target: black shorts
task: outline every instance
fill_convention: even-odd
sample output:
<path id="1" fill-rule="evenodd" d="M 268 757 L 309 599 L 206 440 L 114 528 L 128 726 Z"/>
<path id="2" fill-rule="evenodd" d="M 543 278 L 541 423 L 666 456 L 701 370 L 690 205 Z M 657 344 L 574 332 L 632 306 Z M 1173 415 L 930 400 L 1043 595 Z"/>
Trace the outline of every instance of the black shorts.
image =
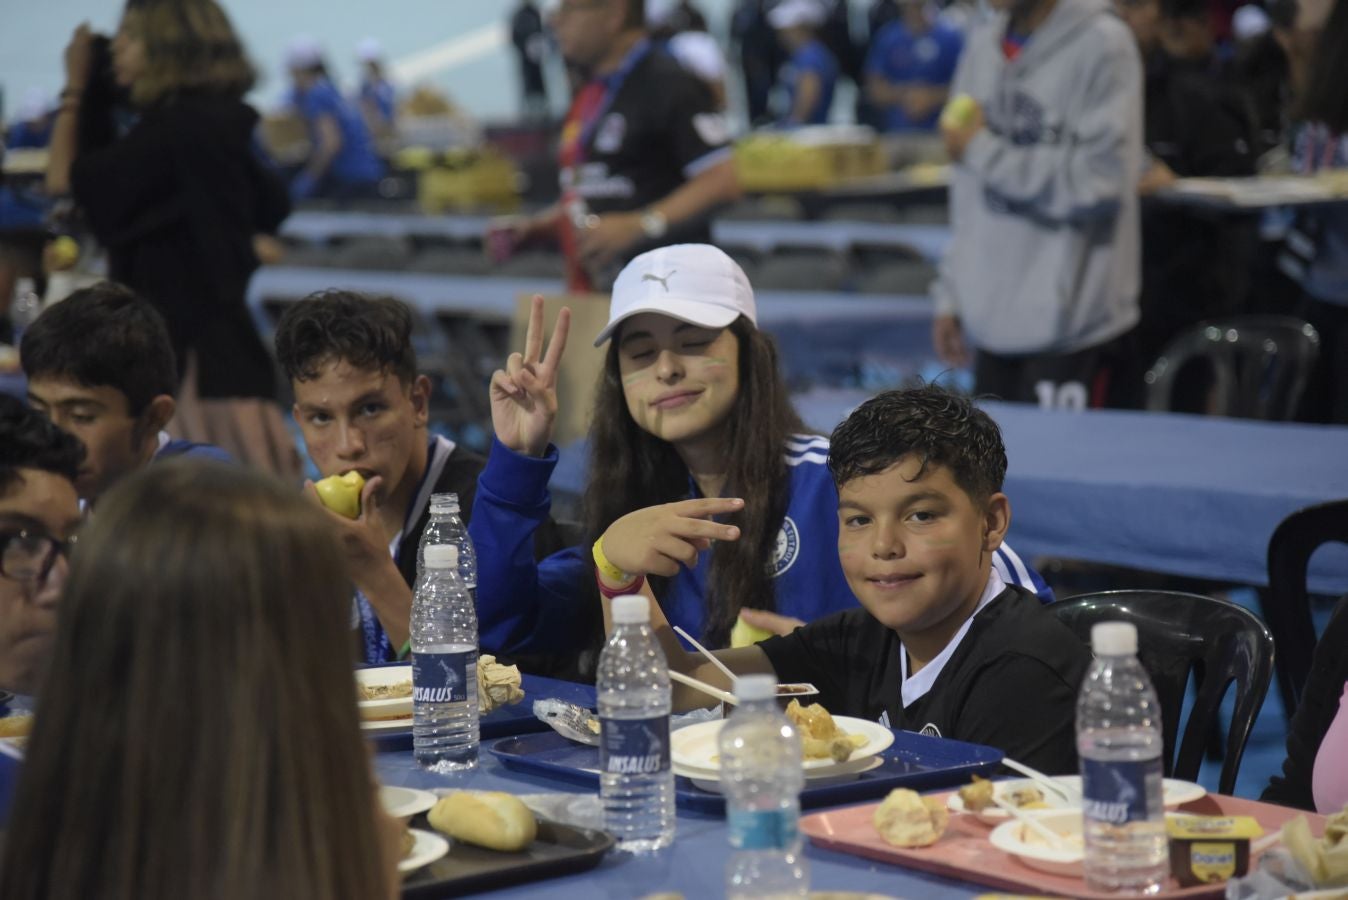
<path id="1" fill-rule="evenodd" d="M 1109 390 L 1110 355 L 1105 344 L 1065 354 L 998 355 L 979 350 L 976 354 L 974 372 L 976 396 L 987 396 L 1008 401 L 1034 403 L 1042 408 L 1073 410 L 1105 406 Z"/>

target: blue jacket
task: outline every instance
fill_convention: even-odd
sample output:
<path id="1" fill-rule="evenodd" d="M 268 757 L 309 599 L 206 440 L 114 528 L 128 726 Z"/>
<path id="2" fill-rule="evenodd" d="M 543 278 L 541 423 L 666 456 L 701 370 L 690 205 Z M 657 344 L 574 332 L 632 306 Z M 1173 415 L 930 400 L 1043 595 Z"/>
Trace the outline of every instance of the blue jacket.
<path id="1" fill-rule="evenodd" d="M 549 515 L 550 499 L 547 484 L 558 457 L 554 446 L 541 458 L 526 457 L 494 442 L 479 482 L 469 530 L 478 558 L 477 602 L 482 650 L 503 654 L 550 652 L 582 646 L 587 638 L 583 605 L 592 595 L 587 583 L 595 577 L 588 547 L 571 547 L 536 563 L 533 556 L 533 533 Z M 801 434 L 787 442 L 790 498 L 772 562 L 776 580 L 776 612 L 808 621 L 859 605 L 844 577 L 837 555 L 837 493 L 826 466 L 828 439 Z M 703 634 L 706 584 L 712 554 L 703 552 L 696 566 L 673 577 L 659 602 L 669 621 L 695 635 Z M 1053 595 L 1043 580 L 1004 544 L 993 560 L 1004 581 L 1037 593 L 1047 603 Z"/>

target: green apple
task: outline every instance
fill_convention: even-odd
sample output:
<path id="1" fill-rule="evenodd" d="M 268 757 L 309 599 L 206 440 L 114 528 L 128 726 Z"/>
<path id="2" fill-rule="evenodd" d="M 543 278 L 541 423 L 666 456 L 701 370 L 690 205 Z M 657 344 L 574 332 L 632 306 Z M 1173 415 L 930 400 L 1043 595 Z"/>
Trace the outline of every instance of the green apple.
<path id="1" fill-rule="evenodd" d="M 732 648 L 738 648 L 750 646 L 773 636 L 772 632 L 749 625 L 742 618 L 738 618 L 730 635 L 730 644 Z"/>
<path id="2" fill-rule="evenodd" d="M 321 501 L 326 507 L 343 516 L 354 519 L 359 517 L 361 492 L 366 482 L 360 472 L 350 471 L 340 475 L 329 476 L 317 482 L 315 488 Z"/>
<path id="3" fill-rule="evenodd" d="M 978 102 L 971 96 L 965 93 L 961 93 L 951 98 L 943 110 L 940 117 L 940 126 L 950 128 L 961 128 L 967 126 L 972 120 L 979 107 Z"/>

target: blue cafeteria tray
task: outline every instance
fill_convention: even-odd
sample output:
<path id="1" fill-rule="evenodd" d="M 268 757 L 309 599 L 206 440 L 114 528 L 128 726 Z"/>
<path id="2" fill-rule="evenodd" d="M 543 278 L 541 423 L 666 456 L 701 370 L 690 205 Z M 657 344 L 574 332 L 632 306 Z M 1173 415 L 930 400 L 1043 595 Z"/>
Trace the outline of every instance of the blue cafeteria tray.
<path id="1" fill-rule="evenodd" d="M 893 788 L 904 787 L 921 790 L 967 782 L 973 774 L 986 775 L 998 766 L 1004 754 L 991 747 L 896 730 L 894 743 L 882 752 L 883 764 L 850 780 L 812 787 L 807 783 L 800 796 L 802 808 L 824 807 L 857 802 L 884 796 Z M 507 768 L 598 789 L 599 748 L 576 743 L 550 731 L 504 738 L 488 748 Z M 702 790 L 685 777 L 675 776 L 677 805 L 686 810 L 714 814 L 724 814 L 724 798 L 719 794 Z"/>

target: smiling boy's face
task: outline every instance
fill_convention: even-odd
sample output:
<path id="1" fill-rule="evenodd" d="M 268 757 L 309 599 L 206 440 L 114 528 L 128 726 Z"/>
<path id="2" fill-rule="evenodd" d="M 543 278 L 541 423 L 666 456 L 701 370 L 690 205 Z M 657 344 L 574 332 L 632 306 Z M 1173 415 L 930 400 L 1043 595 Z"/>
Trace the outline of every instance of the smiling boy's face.
<path id="1" fill-rule="evenodd" d="M 906 641 L 911 636 L 953 634 L 976 607 L 989 575 L 991 555 L 1000 546 L 1009 521 L 1009 507 L 1005 495 L 997 493 L 979 505 L 956 483 L 948 467 L 929 463 L 923 471 L 920 459 L 909 454 L 881 472 L 852 479 L 839 488 L 839 561 L 849 585 L 867 611 Z"/>

